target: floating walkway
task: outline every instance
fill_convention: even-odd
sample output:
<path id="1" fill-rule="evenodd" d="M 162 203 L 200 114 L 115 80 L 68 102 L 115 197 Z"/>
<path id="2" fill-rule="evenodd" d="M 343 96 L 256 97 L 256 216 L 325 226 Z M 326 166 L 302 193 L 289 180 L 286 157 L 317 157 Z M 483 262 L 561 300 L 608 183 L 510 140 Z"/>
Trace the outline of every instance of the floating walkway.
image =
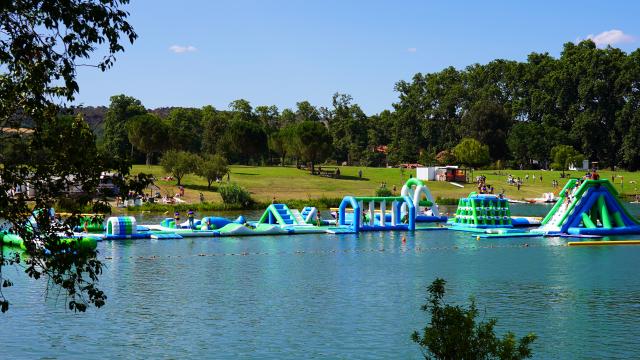
<path id="1" fill-rule="evenodd" d="M 604 240 L 600 241 L 574 241 L 566 243 L 569 246 L 604 246 L 627 245 L 640 245 L 640 240 Z"/>
<path id="2" fill-rule="evenodd" d="M 97 238 L 90 236 L 86 236 L 82 237 L 68 237 L 60 238 L 60 242 L 66 245 L 75 247 L 80 250 L 85 249 L 95 249 L 97 246 Z M 27 250 L 23 239 L 19 235 L 4 232 L 0 232 L 0 244 L 4 246 L 18 248 L 22 250 Z"/>

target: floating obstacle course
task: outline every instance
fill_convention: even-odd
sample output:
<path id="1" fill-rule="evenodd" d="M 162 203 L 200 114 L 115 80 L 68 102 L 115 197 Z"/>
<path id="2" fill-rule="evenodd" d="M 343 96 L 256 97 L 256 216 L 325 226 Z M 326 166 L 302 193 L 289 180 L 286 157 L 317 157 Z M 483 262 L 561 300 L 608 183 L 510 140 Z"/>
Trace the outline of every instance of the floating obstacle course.
<path id="1" fill-rule="evenodd" d="M 416 208 L 412 200 L 409 196 L 389 197 L 363 197 L 345 196 L 341 202 L 338 213 L 338 229 L 333 229 L 338 232 L 345 233 L 347 229 L 351 232 L 356 233 L 363 231 L 405 230 L 414 231 L 416 228 Z M 352 208 L 351 216 L 347 216 L 347 208 Z M 389 209 L 390 217 L 387 217 L 387 205 L 390 205 Z M 404 205 L 407 210 L 403 213 L 401 209 Z M 368 202 L 368 208 L 364 206 L 365 202 Z"/>
<path id="2" fill-rule="evenodd" d="M 470 193 L 468 197 L 459 200 L 455 217 L 448 222 L 449 227 L 417 224 L 422 223 L 434 223 L 444 220 L 428 189 L 421 180 L 411 179 L 403 185 L 402 196 L 377 197 L 373 196 L 345 196 L 336 212 L 336 221 L 322 220 L 316 207 L 305 207 L 301 211 L 289 208 L 286 204 L 270 204 L 258 221 L 246 221 L 243 217 L 233 220 L 217 217 L 206 217 L 201 220 L 176 224 L 174 219 L 164 219 L 160 225 L 137 226 L 134 217 L 118 217 L 108 218 L 104 239 L 178 239 L 184 237 L 205 237 L 283 235 L 318 233 L 342 234 L 369 231 L 405 231 L 447 229 L 469 231 L 477 238 L 505 238 L 529 236 L 570 236 L 584 238 L 592 238 L 612 235 L 640 233 L 640 222 L 630 215 L 617 198 L 617 192 L 607 180 L 586 180 L 580 184 L 577 179 L 570 180 L 560 194 L 559 200 L 543 221 L 541 227 L 531 231 L 521 230 L 516 227 L 537 225 L 535 218 L 512 217 L 509 203 L 507 199 L 491 194 Z"/>
<path id="3" fill-rule="evenodd" d="M 542 221 L 542 226 L 535 231 L 548 234 L 597 235 L 609 235 L 640 234 L 640 223 L 632 216 L 618 199 L 618 193 L 608 179 L 596 180 L 585 180 L 580 183 L 578 179 L 571 179 L 560 192 L 560 197 L 552 209 Z"/>
<path id="4" fill-rule="evenodd" d="M 282 235 L 287 235 L 309 233 L 324 233 L 326 229 L 311 225 L 310 221 L 319 221 L 317 209 L 313 207 L 305 207 L 301 213 L 296 209 L 289 209 L 286 204 L 270 204 L 257 222 L 246 221 L 244 217 L 240 216 L 235 220 L 212 216 L 194 220 L 192 225 L 187 221 L 176 225 L 175 220 L 170 218 L 165 219 L 158 225 L 144 225 L 150 237 L 154 239 L 173 239 L 187 237 L 216 237 L 239 236 Z"/>
<path id="5" fill-rule="evenodd" d="M 513 228 L 509 204 L 508 201 L 495 195 L 483 194 L 479 194 L 472 192 L 468 197 L 459 199 L 458 208 L 457 207 L 455 218 L 451 219 L 449 223 L 455 227 L 463 227 L 484 229 L 485 228 Z"/>

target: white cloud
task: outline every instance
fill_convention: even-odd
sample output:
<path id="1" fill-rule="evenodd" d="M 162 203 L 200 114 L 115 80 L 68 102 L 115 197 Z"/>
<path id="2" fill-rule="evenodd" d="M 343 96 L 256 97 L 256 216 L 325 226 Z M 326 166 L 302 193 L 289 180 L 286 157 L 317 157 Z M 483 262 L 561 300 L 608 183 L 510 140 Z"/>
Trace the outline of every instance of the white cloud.
<path id="1" fill-rule="evenodd" d="M 184 46 L 178 45 L 173 45 L 169 47 L 169 50 L 173 52 L 174 53 L 180 54 L 181 53 L 193 52 L 197 51 L 197 48 L 191 45 Z"/>
<path id="2" fill-rule="evenodd" d="M 417 48 L 415 47 L 411 47 L 407 49 L 408 52 L 413 53 L 417 52 Z"/>
<path id="3" fill-rule="evenodd" d="M 634 42 L 635 38 L 629 34 L 625 34 L 622 30 L 613 29 L 611 30 L 605 31 L 595 35 L 590 34 L 585 38 L 591 40 L 598 46 L 615 45 L 613 44 Z"/>

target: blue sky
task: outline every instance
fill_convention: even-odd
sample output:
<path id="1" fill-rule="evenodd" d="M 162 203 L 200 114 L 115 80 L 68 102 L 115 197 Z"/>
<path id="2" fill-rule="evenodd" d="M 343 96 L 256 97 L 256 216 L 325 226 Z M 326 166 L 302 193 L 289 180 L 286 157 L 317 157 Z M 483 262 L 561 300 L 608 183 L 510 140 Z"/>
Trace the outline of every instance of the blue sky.
<path id="1" fill-rule="evenodd" d="M 296 101 L 307 100 L 318 106 L 330 106 L 332 93 L 349 93 L 367 114 L 373 114 L 389 108 L 398 99 L 393 87 L 398 80 L 409 80 L 417 72 L 434 72 L 451 65 L 460 68 L 475 63 L 484 63 L 497 58 L 524 60 L 530 52 L 548 52 L 555 56 L 559 55 L 563 43 L 592 36 L 603 46 L 610 43 L 628 52 L 640 47 L 640 2 L 568 1 L 422 1 L 418 0 L 374 1 L 246 0 L 224 1 L 191 0 L 177 1 L 134 0 L 126 7 L 131 14 L 130 21 L 140 38 L 120 54 L 114 67 L 105 73 L 89 68 L 79 70 L 80 93 L 75 103 L 87 105 L 108 105 L 110 96 L 122 93 L 139 98 L 148 109 L 163 106 L 201 106 L 209 104 L 224 110 L 234 99 L 245 98 L 255 105 L 276 105 L 281 109 L 295 106 Z"/>

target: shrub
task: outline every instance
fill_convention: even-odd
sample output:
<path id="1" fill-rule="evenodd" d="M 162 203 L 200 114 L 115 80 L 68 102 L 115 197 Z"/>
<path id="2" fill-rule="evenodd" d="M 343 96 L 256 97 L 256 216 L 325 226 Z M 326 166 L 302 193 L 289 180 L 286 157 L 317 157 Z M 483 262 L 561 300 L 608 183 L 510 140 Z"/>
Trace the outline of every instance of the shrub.
<path id="1" fill-rule="evenodd" d="M 445 288 L 445 280 L 437 279 L 427 288 L 428 294 L 427 303 L 420 308 L 424 311 L 430 313 L 431 317 L 429 324 L 424 328 L 422 335 L 416 331 L 412 334 L 411 339 L 421 347 L 425 359 L 509 359 L 513 360 L 530 358 L 532 354 L 531 345 L 536 339 L 536 335 L 531 333 L 519 339 L 511 332 L 505 333 L 501 339 L 496 335 L 494 329 L 498 320 L 492 318 L 478 322 L 477 319 L 480 314 L 473 299 L 469 307 L 450 305 L 444 302 Z"/>
<path id="2" fill-rule="evenodd" d="M 389 188 L 383 187 L 379 187 L 381 188 L 376 189 L 375 195 L 378 197 L 385 197 L 394 196 L 392 192 Z"/>
<path id="3" fill-rule="evenodd" d="M 439 205 L 458 205 L 459 201 L 459 199 L 455 198 L 444 198 L 438 197 L 435 202 Z"/>
<path id="4" fill-rule="evenodd" d="M 218 191 L 221 196 L 224 203 L 227 204 L 235 204 L 245 206 L 243 207 L 248 207 L 254 203 L 254 201 L 251 197 L 250 193 L 242 187 L 234 183 L 231 184 L 223 185 L 219 187 Z"/>

